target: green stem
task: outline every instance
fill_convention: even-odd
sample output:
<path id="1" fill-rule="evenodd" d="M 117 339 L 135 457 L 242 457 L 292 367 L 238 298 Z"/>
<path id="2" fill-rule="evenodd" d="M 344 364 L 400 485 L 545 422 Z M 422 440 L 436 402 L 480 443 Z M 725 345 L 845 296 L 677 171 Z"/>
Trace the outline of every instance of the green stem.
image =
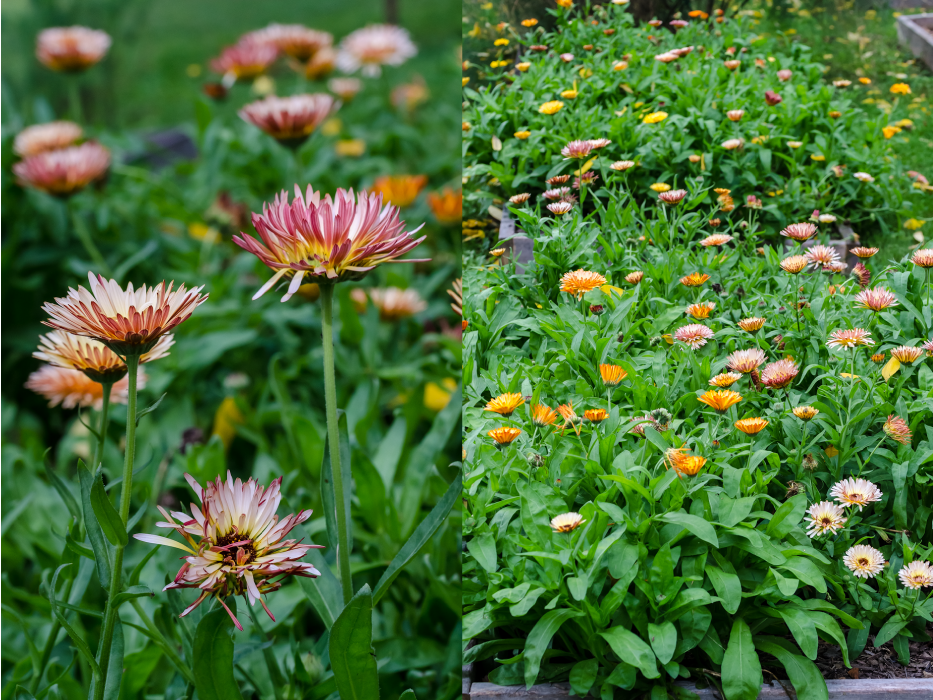
<path id="1" fill-rule="evenodd" d="M 130 507 L 136 432 L 137 396 L 137 377 L 140 354 L 126 356 L 128 371 L 128 394 L 126 444 L 125 460 L 119 513 L 124 527 L 128 521 Z M 98 662 L 101 669 L 100 677 L 95 685 L 94 700 L 102 700 L 108 671 L 117 610 L 112 604 L 113 599 L 120 593 L 122 586 L 122 568 L 125 548 L 117 545 L 114 549 L 114 558 L 111 569 L 111 577 L 104 617 L 104 623 L 98 655 Z"/>
<path id="2" fill-rule="evenodd" d="M 194 683 L 194 677 L 192 672 L 184 661 L 176 651 L 173 644 L 162 635 L 151 619 L 146 613 L 138 599 L 134 599 L 130 601 L 133 607 L 154 639 L 159 641 L 162 650 L 188 683 Z"/>
<path id="3" fill-rule="evenodd" d="M 35 674 L 31 680 L 29 690 L 34 696 L 37 691 L 45 670 L 47 669 L 49 660 L 59 634 L 62 628 L 60 623 L 57 619 L 53 619 L 51 629 L 41 655 L 38 673 Z M 69 579 L 61 596 L 61 600 L 68 601 L 74 581 L 73 579 Z M 62 610 L 63 614 L 67 614 L 67 611 Z"/>
<path id="4" fill-rule="evenodd" d="M 282 694 L 282 688 L 285 684 L 271 648 L 267 647 L 263 649 L 263 655 L 268 669 L 276 700 L 281 700 Z M 252 605 L 247 604 L 246 607 L 254 627 L 265 641 L 270 641 L 270 636 L 261 628 Z"/>
<path id="5" fill-rule="evenodd" d="M 69 111 L 73 120 L 80 125 L 83 121 L 83 118 L 80 93 L 80 88 L 76 76 L 72 76 L 67 80 L 68 86 Z"/>
<path id="6" fill-rule="evenodd" d="M 95 244 L 87 227 L 84 221 L 74 209 L 71 209 L 71 215 L 72 223 L 78 238 L 91 260 L 98 268 L 99 272 L 107 277 L 112 277 L 112 273 L 103 256 Z"/>
<path id="7" fill-rule="evenodd" d="M 96 469 L 101 465 L 104 451 L 105 440 L 109 419 L 109 409 L 112 387 L 112 383 L 102 383 L 103 399 L 99 429 L 98 444 L 97 446 L 93 468 Z"/>
<path id="8" fill-rule="evenodd" d="M 325 399 L 329 449 L 335 498 L 338 542 L 337 557 L 344 604 L 348 604 L 353 594 L 350 563 L 349 533 L 344 496 L 344 488 L 339 443 L 333 338 L 333 307 L 334 285 L 321 283 L 322 333 L 322 342 L 324 354 Z"/>

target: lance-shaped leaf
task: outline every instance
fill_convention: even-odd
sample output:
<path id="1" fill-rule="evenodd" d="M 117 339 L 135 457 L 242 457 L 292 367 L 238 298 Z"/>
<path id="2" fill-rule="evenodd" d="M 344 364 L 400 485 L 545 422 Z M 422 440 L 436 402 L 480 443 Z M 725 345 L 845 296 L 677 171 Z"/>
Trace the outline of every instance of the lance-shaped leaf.
<path id="1" fill-rule="evenodd" d="M 96 476 L 90 491 L 90 504 L 103 533 L 109 542 L 115 546 L 125 547 L 128 543 L 128 538 L 125 526 L 119 514 L 109 499 L 100 476 Z"/>
<path id="2" fill-rule="evenodd" d="M 227 612 L 222 607 L 203 616 L 198 625 L 193 646 L 193 662 L 194 684 L 200 700 L 242 700 L 242 696 L 233 674 L 233 663 L 234 645 L 231 635 L 233 624 Z M 227 604 L 235 611 L 234 602 L 232 596 Z"/>
<path id="3" fill-rule="evenodd" d="M 85 465 L 83 461 L 79 460 L 77 466 L 77 470 L 81 486 L 83 518 L 85 527 L 94 555 L 99 582 L 105 590 L 109 590 L 112 561 L 112 553 L 104 537 L 100 526 L 92 508 L 90 495 L 94 481 L 94 477 Z"/>
<path id="4" fill-rule="evenodd" d="M 379 696 L 378 674 L 375 655 L 372 645 L 372 608 L 373 602 L 371 590 L 367 584 L 353 597 L 340 614 L 331 629 L 329 644 L 330 661 L 337 687 L 341 700 L 378 700 Z"/>

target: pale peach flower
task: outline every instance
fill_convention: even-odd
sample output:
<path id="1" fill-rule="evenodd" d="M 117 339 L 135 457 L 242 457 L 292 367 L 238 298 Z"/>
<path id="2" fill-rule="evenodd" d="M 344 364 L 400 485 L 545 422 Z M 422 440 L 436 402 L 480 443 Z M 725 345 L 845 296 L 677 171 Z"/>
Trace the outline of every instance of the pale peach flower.
<path id="1" fill-rule="evenodd" d="M 811 538 L 828 533 L 832 534 L 836 531 L 841 529 L 847 520 L 843 508 L 827 500 L 813 505 L 808 510 L 805 519 L 808 523 L 807 528 L 807 533 Z"/>
<path id="2" fill-rule="evenodd" d="M 882 571 L 885 563 L 883 555 L 879 550 L 867 545 L 855 545 L 847 550 L 843 558 L 843 562 L 853 573 L 856 577 L 868 579 L 874 577 Z"/>
<path id="3" fill-rule="evenodd" d="M 43 365 L 40 369 L 30 374 L 25 387 L 48 399 L 50 408 L 60 404 L 66 409 L 91 407 L 99 411 L 103 404 L 103 385 L 93 380 L 83 372 L 54 365 Z M 110 403 L 126 404 L 128 396 L 128 376 L 124 377 L 112 384 Z M 137 377 L 137 389 L 144 388 L 147 378 L 145 372 L 140 368 Z"/>
<path id="4" fill-rule="evenodd" d="M 766 361 L 765 354 L 761 349 L 755 348 L 753 349 L 741 350 L 731 353 L 727 358 L 727 366 L 732 370 L 744 374 L 748 374 L 755 370 Z"/>
<path id="5" fill-rule="evenodd" d="M 403 290 L 395 287 L 369 289 L 369 297 L 379 310 L 381 319 L 385 321 L 395 321 L 413 316 L 427 309 L 427 304 L 421 297 L 416 290 L 411 288 Z"/>
<path id="6" fill-rule="evenodd" d="M 399 66 L 417 53 L 415 45 L 411 42 L 408 32 L 403 28 L 392 25 L 372 25 L 354 31 L 341 41 L 336 66 L 345 73 L 351 73 L 361 69 L 364 76 L 377 78 L 381 73 L 381 67 L 385 65 Z"/>
<path id="7" fill-rule="evenodd" d="M 674 340 L 681 342 L 694 350 L 698 349 L 706 345 L 708 340 L 714 336 L 714 332 L 709 328 L 701 324 L 688 324 L 677 329 L 673 335 Z"/>
<path id="8" fill-rule="evenodd" d="M 18 133 L 15 138 L 13 147 L 14 153 L 22 157 L 28 157 L 40 153 L 64 148 L 70 146 L 81 138 L 83 133 L 81 126 L 69 121 L 54 121 L 27 127 Z"/>
<path id="9" fill-rule="evenodd" d="M 96 64 L 105 56 L 111 45 L 111 37 L 105 32 L 80 26 L 47 28 L 38 34 L 36 48 L 36 55 L 39 61 L 52 70 L 68 72 L 80 72 Z"/>
<path id="10" fill-rule="evenodd" d="M 41 190 L 51 195 L 65 197 L 80 191 L 93 182 L 104 177 L 110 166 L 111 159 L 109 150 L 96 142 L 90 141 L 79 145 L 55 150 L 40 152 L 14 164 L 12 169 L 17 178 L 19 184 Z"/>
<path id="11" fill-rule="evenodd" d="M 923 587 L 933 586 L 933 567 L 929 562 L 923 561 L 913 561 L 902 568 L 898 574 L 900 580 L 905 587 L 913 589 L 919 589 Z"/>
<path id="12" fill-rule="evenodd" d="M 307 61 L 321 49 L 330 47 L 333 43 L 333 37 L 330 33 L 309 28 L 299 24 L 283 24 L 273 23 L 264 28 L 248 33 L 241 38 L 241 43 L 253 42 L 270 44 L 283 53 L 300 61 Z"/>
<path id="13" fill-rule="evenodd" d="M 870 503 L 880 501 L 883 494 L 876 485 L 862 478 L 849 478 L 838 482 L 831 488 L 829 495 L 843 506 L 857 506 L 859 510 Z"/>

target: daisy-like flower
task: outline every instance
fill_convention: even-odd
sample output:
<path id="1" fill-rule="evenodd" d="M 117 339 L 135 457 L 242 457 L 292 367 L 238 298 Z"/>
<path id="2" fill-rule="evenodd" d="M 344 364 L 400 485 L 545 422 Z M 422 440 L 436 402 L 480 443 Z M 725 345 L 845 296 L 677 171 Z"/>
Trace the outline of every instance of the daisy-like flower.
<path id="1" fill-rule="evenodd" d="M 831 332 L 829 340 L 827 342 L 827 347 L 834 348 L 850 349 L 863 346 L 872 346 L 876 343 L 872 340 L 870 332 L 860 328 L 837 330 Z"/>
<path id="2" fill-rule="evenodd" d="M 723 64 L 728 70 L 732 71 L 736 69 L 741 65 L 741 61 L 734 59 L 726 60 Z"/>
<path id="3" fill-rule="evenodd" d="M 612 141 L 603 137 L 598 139 L 590 139 L 589 142 L 590 146 L 594 149 L 600 149 L 604 148 L 612 143 Z"/>
<path id="4" fill-rule="evenodd" d="M 562 404 L 558 406 L 557 411 L 564 420 L 564 423 L 561 429 L 572 426 L 579 436 L 579 426 L 582 420 L 574 411 L 572 401 L 567 404 Z"/>
<path id="5" fill-rule="evenodd" d="M 626 275 L 624 279 L 627 283 L 637 285 L 644 277 L 644 271 L 635 271 Z"/>
<path id="6" fill-rule="evenodd" d="M 559 111 L 564 107 L 564 103 L 561 101 L 549 101 L 544 103 L 539 107 L 538 111 L 543 114 L 550 115 L 556 114 Z"/>
<path id="7" fill-rule="evenodd" d="M 751 317 L 740 320 L 737 325 L 743 330 L 750 333 L 754 333 L 760 331 L 767 319 L 760 317 Z"/>
<path id="8" fill-rule="evenodd" d="M 729 120 L 734 122 L 738 122 L 744 115 L 744 110 L 731 110 L 727 111 L 726 115 Z"/>
<path id="9" fill-rule="evenodd" d="M 728 388 L 742 378 L 742 374 L 735 372 L 731 372 L 727 373 L 722 373 L 713 377 L 709 381 L 709 385 L 719 388 Z"/>
<path id="10" fill-rule="evenodd" d="M 553 531 L 557 533 L 565 533 L 573 531 L 581 525 L 586 522 L 579 513 L 571 512 L 567 512 L 556 516 L 550 521 L 550 525 Z"/>
<path id="11" fill-rule="evenodd" d="M 921 268 L 928 268 L 933 267 L 933 249 L 922 249 L 914 252 L 911 258 L 911 262 Z"/>
<path id="12" fill-rule="evenodd" d="M 52 195 L 64 197 L 74 194 L 105 175 L 110 166 L 110 151 L 96 142 L 90 141 L 80 145 L 42 152 L 28 157 L 13 165 L 12 169 L 20 185 L 35 188 Z"/>
<path id="13" fill-rule="evenodd" d="M 799 369 L 797 365 L 793 360 L 785 359 L 768 364 L 761 374 L 761 382 L 770 388 L 775 389 L 782 389 L 789 385 L 799 375 Z"/>
<path id="14" fill-rule="evenodd" d="M 165 521 L 156 523 L 157 527 L 173 529 L 184 538 L 185 543 L 156 535 L 136 534 L 135 539 L 152 544 L 169 546 L 186 552 L 185 562 L 173 581 L 163 589 L 198 588 L 201 595 L 179 615 L 183 618 L 209 597 L 215 597 L 224 606 L 239 631 L 243 628 L 223 600 L 231 595 L 243 595 L 251 606 L 259 601 L 271 619 L 276 620 L 261 597 L 280 588 L 284 579 L 292 575 L 314 578 L 321 574 L 312 564 L 298 561 L 312 548 L 324 548 L 320 545 L 300 544 L 296 539 L 285 539 L 291 530 L 311 516 L 311 510 L 304 510 L 280 520 L 276 512 L 282 497 L 280 492 L 281 478 L 274 480 L 266 490 L 251 478 L 245 484 L 239 479 L 234 481 L 228 470 L 226 483 L 219 476 L 204 488 L 188 473 L 184 476 L 199 498 L 201 506 L 191 503 L 191 517 L 183 512 L 169 512 L 158 506 Z"/>
<path id="15" fill-rule="evenodd" d="M 791 256 L 781 261 L 780 266 L 784 271 L 790 274 L 798 274 L 807 266 L 808 262 L 806 257 L 801 255 L 794 255 L 796 256 Z"/>
<path id="16" fill-rule="evenodd" d="M 728 390 L 719 390 L 713 391 L 711 390 L 706 392 L 697 399 L 700 403 L 704 403 L 720 413 L 724 413 L 732 406 L 738 403 L 742 400 L 742 396 L 736 392 Z"/>
<path id="17" fill-rule="evenodd" d="M 860 260 L 852 269 L 851 273 L 858 281 L 861 288 L 867 287 L 871 280 L 871 273 Z"/>
<path id="18" fill-rule="evenodd" d="M 574 189 L 580 189 L 582 183 L 583 185 L 590 186 L 599 178 L 598 174 L 592 171 L 588 171 L 579 177 L 575 177 L 572 185 Z"/>
<path id="19" fill-rule="evenodd" d="M 572 140 L 565 147 L 561 149 L 561 155 L 563 155 L 565 160 L 572 159 L 584 159 L 592 152 L 593 146 L 591 140 Z"/>
<path id="20" fill-rule="evenodd" d="M 770 422 L 760 417 L 749 418 L 741 419 L 735 422 L 735 427 L 742 432 L 749 435 L 754 435 L 762 431 Z"/>
<path id="21" fill-rule="evenodd" d="M 781 82 L 785 82 L 792 77 L 792 71 L 787 69 L 784 69 L 777 71 L 776 75 Z"/>
<path id="22" fill-rule="evenodd" d="M 550 201 L 563 200 L 571 195 L 571 189 L 568 187 L 562 187 L 558 188 L 549 189 L 542 193 L 541 197 Z"/>
<path id="23" fill-rule="evenodd" d="M 364 86 L 359 79 L 353 78 L 345 77 L 343 78 L 333 78 L 328 81 L 328 89 L 345 102 L 351 102 Z"/>
<path id="24" fill-rule="evenodd" d="M 683 343 L 688 346 L 694 351 L 702 347 L 714 336 L 714 332 L 709 328 L 701 324 L 690 324 L 677 329 L 673 335 L 673 339 Z"/>
<path id="25" fill-rule="evenodd" d="M 544 427 L 552 425 L 558 420 L 558 413 L 548 406 L 540 404 L 535 404 L 532 408 L 531 415 L 531 419 L 534 424 L 540 427 Z"/>
<path id="26" fill-rule="evenodd" d="M 304 197 L 296 184 L 294 200 L 289 204 L 287 193 L 283 190 L 271 204 L 264 204 L 262 215 L 253 213 L 252 221 L 262 241 L 243 233 L 233 239 L 236 244 L 255 255 L 268 267 L 276 271 L 252 298 L 257 300 L 285 276 L 292 278 L 282 302 L 287 301 L 300 287 L 306 274 L 335 282 L 360 279 L 381 263 L 421 261 L 399 258 L 417 246 L 424 238 L 411 238 L 421 227 L 410 232 L 404 231 L 404 222 L 399 220 L 399 209 L 390 205 L 382 206 L 382 196 L 338 189 L 333 198 L 329 194 L 324 198 L 309 185 Z"/>
<path id="27" fill-rule="evenodd" d="M 278 97 L 273 95 L 246 105 L 238 112 L 241 118 L 257 127 L 278 141 L 290 147 L 298 147 L 340 106 L 331 95 L 320 93 Z"/>
<path id="28" fill-rule="evenodd" d="M 413 316 L 427 309 L 427 304 L 421 297 L 416 290 L 411 288 L 403 290 L 395 287 L 369 289 L 369 296 L 380 313 L 380 318 L 385 321 L 396 321 Z"/>
<path id="29" fill-rule="evenodd" d="M 627 376 L 627 372 L 621 367 L 617 365 L 607 364 L 600 364 L 599 369 L 602 380 L 605 386 L 610 387 L 614 387 L 620 384 Z"/>
<path id="30" fill-rule="evenodd" d="M 811 538 L 828 533 L 832 534 L 843 527 L 847 519 L 842 507 L 829 501 L 824 501 L 813 505 L 808 509 L 806 518 L 808 522 L 807 533 Z"/>
<path id="31" fill-rule="evenodd" d="M 495 441 L 496 445 L 500 447 L 510 445 L 522 432 L 519 428 L 511 427 L 501 427 L 488 431 L 488 435 Z"/>
<path id="32" fill-rule="evenodd" d="M 879 353 L 873 354 L 870 358 L 872 362 L 879 364 L 884 361 L 885 357 L 885 353 L 881 352 L 883 353 Z"/>
<path id="33" fill-rule="evenodd" d="M 868 579 L 874 577 L 883 570 L 885 562 L 883 555 L 879 550 L 867 545 L 855 545 L 847 550 L 843 558 L 843 562 L 853 573 L 857 577 Z"/>
<path id="34" fill-rule="evenodd" d="M 561 201 L 548 204 L 546 208 L 552 213 L 556 215 L 563 215 L 569 213 L 573 209 L 573 205 L 568 202 Z"/>
<path id="35" fill-rule="evenodd" d="M 883 426 L 883 430 L 887 436 L 899 443 L 906 445 L 910 445 L 912 435 L 909 426 L 905 420 L 899 417 L 890 414 Z"/>
<path id="36" fill-rule="evenodd" d="M 488 252 L 492 257 L 497 258 L 501 256 L 506 252 L 506 248 L 496 248 L 498 249 L 493 249 Z"/>
<path id="37" fill-rule="evenodd" d="M 921 347 L 926 353 L 928 357 L 933 355 L 933 339 L 924 342 Z"/>
<path id="38" fill-rule="evenodd" d="M 713 234 L 699 241 L 699 245 L 706 247 L 722 246 L 733 240 L 733 236 L 726 234 Z"/>
<path id="39" fill-rule="evenodd" d="M 689 448 L 683 447 L 679 448 L 670 448 L 665 451 L 665 462 L 680 475 L 695 476 L 705 464 L 706 458 L 699 455 L 692 455 L 688 454 Z"/>
<path id="40" fill-rule="evenodd" d="M 106 32 L 78 26 L 45 29 L 37 35 L 36 56 L 42 64 L 55 71 L 80 72 L 96 64 L 105 56 L 111 45 L 111 38 Z"/>
<path id="41" fill-rule="evenodd" d="M 33 125 L 25 128 L 16 135 L 13 147 L 14 152 L 21 157 L 29 157 L 47 151 L 51 151 L 68 147 L 80 139 L 83 133 L 81 126 L 69 121 L 54 121 L 46 123 Z"/>
<path id="42" fill-rule="evenodd" d="M 270 44 L 283 53 L 299 61 L 307 61 L 322 49 L 331 47 L 333 43 L 333 36 L 329 33 L 309 28 L 299 24 L 283 24 L 273 23 L 265 28 L 248 33 L 241 38 L 241 43 L 253 42 Z"/>
<path id="43" fill-rule="evenodd" d="M 409 206 L 413 203 L 429 180 L 425 175 L 390 175 L 377 177 L 369 191 L 382 195 L 384 201 L 394 206 L 402 208 Z"/>
<path id="44" fill-rule="evenodd" d="M 55 330 L 40 337 L 40 346 L 33 356 L 54 366 L 82 372 L 94 382 L 105 384 L 117 382 L 127 374 L 128 368 L 122 359 L 101 342 L 89 338 Z M 140 363 L 146 363 L 166 356 L 170 347 L 174 344 L 173 336 L 169 334 L 161 337 L 158 342 L 151 350 L 140 357 Z"/>
<path id="45" fill-rule="evenodd" d="M 851 253 L 856 256 L 863 259 L 872 257 L 879 252 L 879 249 L 875 247 L 863 247 L 859 246 L 850 250 Z"/>
<path id="46" fill-rule="evenodd" d="M 669 191 L 672 188 L 669 184 L 661 182 L 656 182 L 649 186 L 649 189 L 656 192 L 661 193 Z"/>
<path id="47" fill-rule="evenodd" d="M 589 409 L 584 411 L 584 416 L 586 420 L 596 423 L 604 421 L 608 416 L 606 409 L 599 408 L 601 409 Z"/>
<path id="48" fill-rule="evenodd" d="M 918 359 L 923 353 L 923 347 L 900 346 L 891 350 L 891 355 L 902 363 L 911 363 Z"/>
<path id="49" fill-rule="evenodd" d="M 868 503 L 881 501 L 882 493 L 876 485 L 864 479 L 858 478 L 850 478 L 837 482 L 831 489 L 829 495 L 843 506 L 857 506 L 860 512 Z"/>
<path id="50" fill-rule="evenodd" d="M 854 177 L 862 182 L 866 183 L 870 183 L 874 181 L 874 177 L 869 174 L 864 172 L 857 172 L 853 174 L 853 178 Z"/>
<path id="51" fill-rule="evenodd" d="M 671 204 L 671 205 L 680 203 L 686 196 L 688 194 L 686 190 L 680 189 L 664 192 L 659 194 L 659 200 L 667 204 Z"/>
<path id="52" fill-rule="evenodd" d="M 417 50 L 405 29 L 392 25 L 371 25 L 354 31 L 341 41 L 336 64 L 342 72 L 351 73 L 361 69 L 364 76 L 377 78 L 381 73 L 381 67 L 385 65 L 398 66 L 417 54 Z"/>
<path id="53" fill-rule="evenodd" d="M 616 171 L 624 171 L 629 169 L 635 166 L 635 162 L 630 160 L 623 160 L 614 162 L 610 166 L 610 168 Z"/>
<path id="54" fill-rule="evenodd" d="M 810 266 L 814 268 L 830 265 L 840 262 L 837 251 L 831 247 L 823 245 L 815 245 L 805 252 L 805 256 Z"/>
<path id="55" fill-rule="evenodd" d="M 560 291 L 568 293 L 578 298 L 582 298 L 584 294 L 607 284 L 606 278 L 599 274 L 594 272 L 578 269 L 578 270 L 565 273 L 561 278 L 561 282 Z"/>
<path id="56" fill-rule="evenodd" d="M 488 402 L 484 410 L 494 412 L 506 417 L 511 416 L 513 412 L 525 402 L 524 397 L 519 393 L 507 393 L 498 396 Z"/>
<path id="57" fill-rule="evenodd" d="M 530 193 L 520 193 L 515 195 L 509 198 L 510 203 L 518 205 L 523 204 L 530 199 Z"/>
<path id="58" fill-rule="evenodd" d="M 879 312 L 887 308 L 898 305 L 898 302 L 894 293 L 887 289 L 881 287 L 877 287 L 873 289 L 867 289 L 858 293 L 855 297 L 855 307 L 870 310 L 874 312 Z"/>
<path id="59" fill-rule="evenodd" d="M 230 80 L 226 76 L 231 76 L 233 80 L 250 80 L 263 74 L 275 62 L 279 52 L 275 46 L 267 43 L 255 42 L 244 42 L 224 49 L 219 57 L 211 61 L 211 69 L 215 72 L 225 76 L 225 84 Z"/>
<path id="60" fill-rule="evenodd" d="M 546 180 L 547 185 L 550 187 L 557 185 L 562 185 L 566 183 L 570 178 L 570 174 L 563 174 L 554 176 Z"/>
<path id="61" fill-rule="evenodd" d="M 655 429 L 659 432 L 663 432 L 660 425 L 649 415 L 638 417 L 634 417 L 630 419 L 630 423 L 636 423 L 636 425 L 632 426 L 629 432 L 643 438 L 645 437 L 645 427 L 649 426 Z"/>
<path id="62" fill-rule="evenodd" d="M 816 235 L 818 228 L 812 223 L 806 222 L 790 224 L 780 232 L 780 235 L 790 238 L 796 241 L 801 242 L 808 240 Z"/>
<path id="63" fill-rule="evenodd" d="M 684 277 L 679 280 L 682 285 L 689 287 L 696 287 L 700 286 L 710 279 L 709 275 L 703 273 L 695 272 Z"/>
<path id="64" fill-rule="evenodd" d="M 654 124 L 659 123 L 663 121 L 668 117 L 668 113 L 663 111 L 659 111 L 648 114 L 644 117 L 642 121 L 646 124 Z"/>
<path id="65" fill-rule="evenodd" d="M 654 60 L 664 63 L 668 63 L 676 61 L 680 56 L 672 52 L 664 52 L 654 56 Z"/>
<path id="66" fill-rule="evenodd" d="M 165 282 L 151 288 L 144 285 L 135 290 L 131 283 L 123 290 L 115 280 L 109 280 L 89 272 L 90 292 L 80 285 L 77 290 L 70 288 L 66 298 L 55 298 L 55 303 L 46 303 L 42 308 L 51 317 L 43 324 L 55 329 L 95 339 L 120 355 L 143 355 L 154 350 L 162 338 L 187 319 L 197 306 L 207 300 L 208 295 L 200 295 L 203 286 L 187 290 L 183 285 L 173 291 L 174 281 L 166 287 Z"/>
<path id="67" fill-rule="evenodd" d="M 913 589 L 918 589 L 933 585 L 933 567 L 929 562 L 923 561 L 914 561 L 900 569 L 898 575 L 900 580 L 905 587 Z"/>
<path id="68" fill-rule="evenodd" d="M 462 219 L 462 205 L 463 201 L 462 190 L 454 190 L 450 187 L 446 187 L 439 193 L 431 192 L 427 195 L 428 203 L 434 216 L 441 224 L 448 225 L 458 225 Z"/>
<path id="69" fill-rule="evenodd" d="M 101 410 L 103 403 L 103 385 L 89 377 L 85 372 L 54 365 L 43 365 L 40 369 L 30 374 L 25 387 L 49 400 L 49 406 L 54 407 L 60 404 L 66 409 L 93 407 L 96 410 Z M 128 397 L 128 377 L 125 376 L 112 384 L 110 403 L 126 404 Z M 137 378 L 137 389 L 144 388 L 146 381 L 146 374 L 140 369 Z"/>
<path id="70" fill-rule="evenodd" d="M 744 374 L 748 374 L 757 369 L 761 364 L 765 362 L 765 353 L 760 349 L 754 348 L 752 349 L 742 350 L 731 353 L 727 358 L 727 366 L 732 370 Z"/>
<path id="71" fill-rule="evenodd" d="M 793 409 L 793 414 L 800 419 L 806 422 L 808 422 L 814 418 L 819 412 L 819 410 L 811 406 L 798 406 Z"/>
<path id="72" fill-rule="evenodd" d="M 725 141 L 720 145 L 727 150 L 734 150 L 738 149 L 742 147 L 744 143 L 743 139 L 739 138 L 733 138 Z"/>
<path id="73" fill-rule="evenodd" d="M 707 319 L 709 316 L 715 308 L 715 303 L 709 302 L 703 302 L 690 305 L 685 309 L 687 314 L 697 319 Z"/>

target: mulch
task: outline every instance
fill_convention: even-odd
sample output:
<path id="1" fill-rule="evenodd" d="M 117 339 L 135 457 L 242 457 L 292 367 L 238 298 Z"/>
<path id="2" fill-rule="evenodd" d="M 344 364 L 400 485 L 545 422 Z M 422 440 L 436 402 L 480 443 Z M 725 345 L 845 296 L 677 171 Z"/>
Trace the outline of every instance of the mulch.
<path id="1" fill-rule="evenodd" d="M 891 641 L 878 648 L 874 648 L 874 635 L 870 635 L 866 648 L 856 660 L 850 660 L 853 668 L 847 669 L 844 665 L 839 647 L 835 645 L 820 642 L 815 662 L 825 679 L 845 679 L 849 678 L 872 679 L 917 678 L 933 678 L 933 642 L 909 642 L 910 664 L 905 667 L 898 660 Z M 927 632 L 933 632 L 933 625 L 930 625 Z"/>

